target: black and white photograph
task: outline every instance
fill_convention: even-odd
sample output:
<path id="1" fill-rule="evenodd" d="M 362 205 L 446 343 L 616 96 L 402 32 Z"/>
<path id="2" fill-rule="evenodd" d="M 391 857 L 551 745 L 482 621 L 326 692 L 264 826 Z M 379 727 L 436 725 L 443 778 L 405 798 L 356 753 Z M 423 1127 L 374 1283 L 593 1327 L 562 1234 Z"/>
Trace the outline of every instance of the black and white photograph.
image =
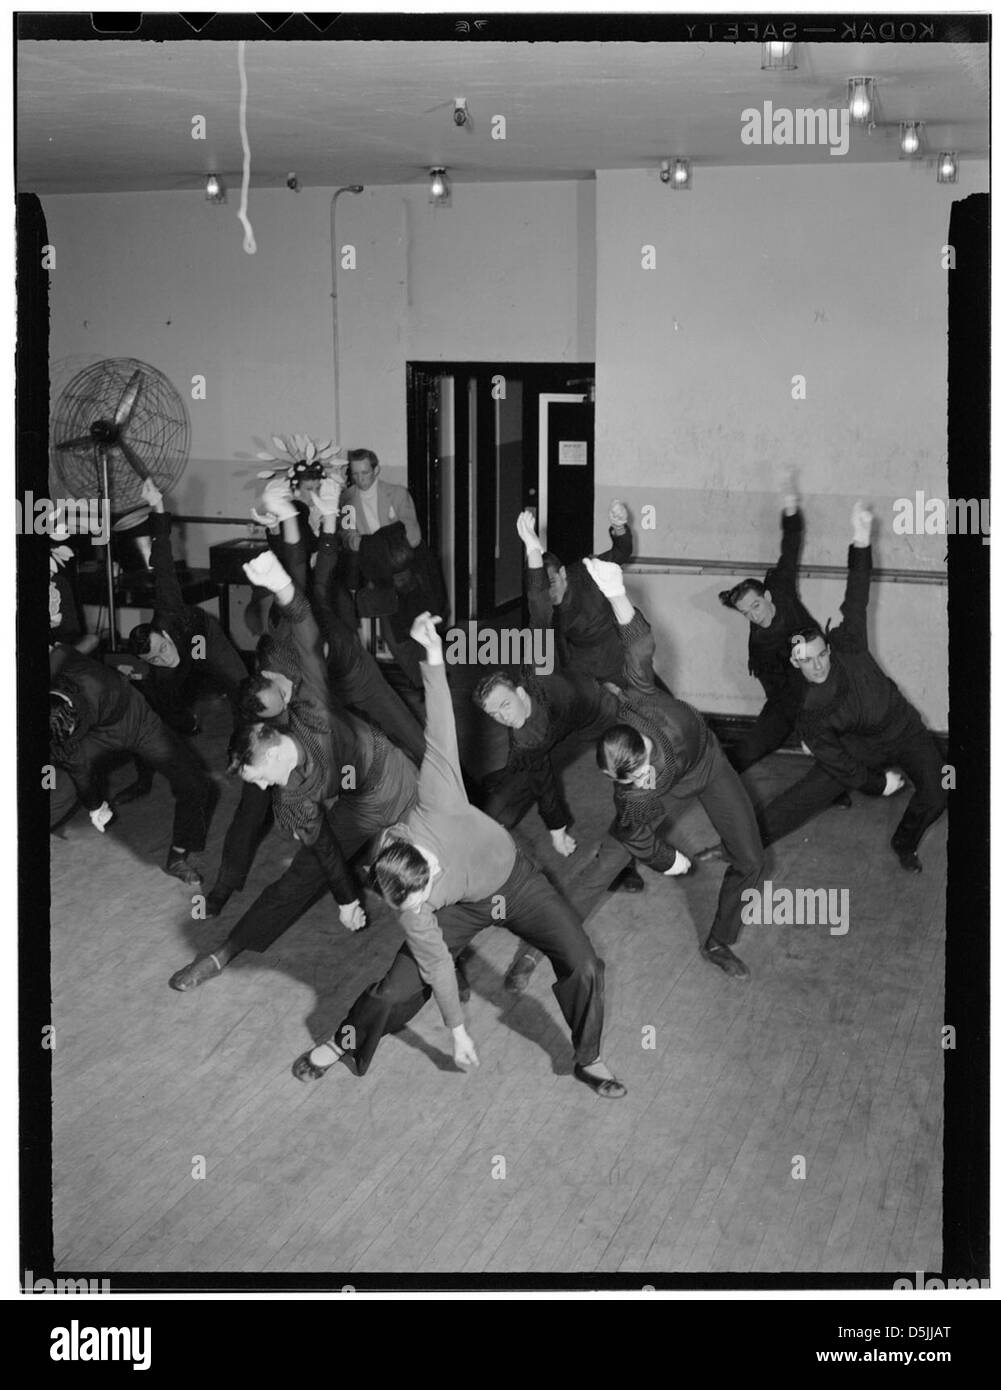
<path id="1" fill-rule="evenodd" d="M 620 1295 L 964 1291 L 988 1289 L 990 14 L 541 11 L 319 14 L 22 11 L 13 15 L 16 322 L 15 425 L 17 772 L 17 941 L 21 1292 L 36 1294 L 226 1293 Z M 882 1341 L 834 1334 L 812 1346 L 876 1361 L 948 1360 L 947 1318 L 881 1303 Z M 101 1359 L 97 1329 L 66 1322 L 51 1359 Z"/>

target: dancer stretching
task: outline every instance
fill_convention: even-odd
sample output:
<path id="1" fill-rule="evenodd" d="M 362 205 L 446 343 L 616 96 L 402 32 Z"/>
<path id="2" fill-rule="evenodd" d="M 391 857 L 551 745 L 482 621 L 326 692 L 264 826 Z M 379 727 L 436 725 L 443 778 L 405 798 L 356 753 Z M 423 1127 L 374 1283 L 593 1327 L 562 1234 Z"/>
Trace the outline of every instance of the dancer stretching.
<path id="1" fill-rule="evenodd" d="M 465 1027 L 452 960 L 482 929 L 502 923 L 514 934 L 546 953 L 556 973 L 554 993 L 572 1034 L 575 1057 L 574 1076 L 603 1098 L 618 1099 L 627 1093 L 600 1057 L 604 999 L 603 967 L 584 931 L 577 913 L 519 850 L 506 830 L 468 803 L 460 770 L 453 709 L 445 675 L 442 645 L 435 619 L 425 612 L 415 620 L 410 635 L 428 654 L 421 666 L 427 710 L 426 746 L 415 807 L 384 836 L 372 871 L 382 895 L 399 913 L 406 940 L 385 977 L 362 994 L 329 1040 L 298 1057 L 292 1073 L 302 1081 L 319 1080 L 340 1057 L 353 1056 L 359 1075 L 366 1073 L 383 1033 L 400 1031 L 432 994 L 451 1033 L 453 1057 L 458 1066 L 479 1065 L 474 1044 Z"/>
<path id="2" fill-rule="evenodd" d="M 619 692 L 619 723 L 604 733 L 597 744 L 598 769 L 615 781 L 616 820 L 611 832 L 639 861 L 668 874 L 675 868 L 679 853 L 662 838 L 662 824 L 669 812 L 662 799 L 669 794 L 675 801 L 697 797 L 719 834 L 730 862 L 723 879 L 713 923 L 701 950 L 703 957 L 733 978 L 747 977 L 747 967 L 730 949 L 740 934 L 742 893 L 758 886 L 764 862 L 764 854 L 751 803 L 737 773 L 726 759 L 718 741 L 696 709 L 653 687 L 652 661 L 646 657 L 649 667 L 641 689 L 631 688 Z M 584 560 L 591 577 L 609 601 L 626 641 L 634 624 L 648 626 L 626 595 L 620 567 L 608 562 Z"/>
<path id="3" fill-rule="evenodd" d="M 815 625 L 794 636 L 790 660 L 808 682 L 808 692 L 796 728 L 820 766 L 831 778 L 871 796 L 891 796 L 904 785 L 898 767 L 913 781 L 915 791 L 890 841 L 902 867 L 909 872 L 922 872 L 917 850 L 922 835 L 946 809 L 947 794 L 942 785 L 942 761 L 937 746 L 916 709 L 904 698 L 893 681 L 883 673 L 868 650 L 867 611 L 872 564 L 871 536 L 872 514 L 857 502 L 852 513 L 853 541 L 849 549 L 846 594 L 842 608 L 843 622 L 825 636 Z M 780 831 L 784 823 L 799 823 L 801 783 L 795 784 L 763 809 L 762 816 Z"/>
<path id="4" fill-rule="evenodd" d="M 210 779 L 183 741 L 168 728 L 127 678 L 116 670 L 80 654 L 62 648 L 60 668 L 50 691 L 49 731 L 53 762 L 68 774 L 96 829 L 102 833 L 114 814 L 100 789 L 99 765 L 111 755 L 128 752 L 168 779 L 175 801 L 172 837 L 164 872 L 191 886 L 201 884 L 201 874 L 188 858 L 189 852 L 203 850 L 215 791 Z"/>
<path id="5" fill-rule="evenodd" d="M 316 624 L 309 606 L 275 556 L 268 551 L 243 567 L 252 583 L 271 589 L 290 623 L 301 679 L 288 705 L 286 730 L 260 722 L 237 731 L 232 744 L 232 767 L 245 781 L 272 792 L 276 822 L 299 840 L 301 847 L 289 868 L 259 896 L 215 952 L 202 954 L 171 977 L 169 986 L 183 993 L 219 975 L 242 950 L 264 951 L 287 930 L 329 889 L 337 902 L 341 924 L 351 932 L 363 927 L 367 920 L 347 861 L 374 835 L 413 806 L 418 773 L 413 763 L 376 728 L 331 705 Z"/>

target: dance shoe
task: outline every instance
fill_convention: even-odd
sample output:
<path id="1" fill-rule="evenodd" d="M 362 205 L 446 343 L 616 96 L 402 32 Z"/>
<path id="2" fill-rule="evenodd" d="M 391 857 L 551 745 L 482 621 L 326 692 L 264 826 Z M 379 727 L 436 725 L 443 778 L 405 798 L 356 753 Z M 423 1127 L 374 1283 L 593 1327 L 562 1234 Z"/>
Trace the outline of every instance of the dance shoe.
<path id="1" fill-rule="evenodd" d="M 504 987 L 508 992 L 519 994 L 525 991 L 538 962 L 538 958 L 533 953 L 525 953 L 512 962 L 504 979 Z"/>
<path id="2" fill-rule="evenodd" d="M 310 1057 L 311 1048 L 298 1057 L 291 1068 L 293 1076 L 303 1082 L 320 1080 L 337 1061 L 321 1066 L 313 1063 Z"/>
<path id="3" fill-rule="evenodd" d="M 924 870 L 919 858 L 915 851 L 900 850 L 895 848 L 894 851 L 902 868 L 909 873 L 920 873 Z"/>
<path id="4" fill-rule="evenodd" d="M 168 856 L 165 868 L 167 874 L 176 878 L 188 886 L 199 886 L 202 882 L 201 874 L 191 862 L 186 854 L 179 854 L 171 852 Z"/>
<path id="5" fill-rule="evenodd" d="M 198 987 L 207 981 L 222 973 L 222 967 L 215 955 L 210 954 L 196 959 L 171 976 L 168 986 L 179 992 L 185 992 Z"/>
<path id="6" fill-rule="evenodd" d="M 205 919 L 219 916 L 224 909 L 233 891 L 232 889 L 217 885 L 210 890 L 205 901 Z"/>
<path id="7" fill-rule="evenodd" d="M 610 883 L 608 891 L 613 892 L 621 891 L 629 893 L 636 893 L 644 891 L 645 885 L 643 879 L 637 870 L 635 863 L 632 859 Z"/>
<path id="8" fill-rule="evenodd" d="M 700 949 L 700 953 L 706 960 L 719 967 L 731 978 L 747 978 L 750 972 L 744 963 L 732 952 L 728 946 L 709 938 Z"/>
<path id="9" fill-rule="evenodd" d="M 624 1097 L 627 1093 L 627 1088 L 620 1082 L 614 1078 L 604 1078 L 591 1074 L 579 1065 L 575 1065 L 573 1072 L 575 1078 L 592 1089 L 599 1098 L 616 1099 Z"/>

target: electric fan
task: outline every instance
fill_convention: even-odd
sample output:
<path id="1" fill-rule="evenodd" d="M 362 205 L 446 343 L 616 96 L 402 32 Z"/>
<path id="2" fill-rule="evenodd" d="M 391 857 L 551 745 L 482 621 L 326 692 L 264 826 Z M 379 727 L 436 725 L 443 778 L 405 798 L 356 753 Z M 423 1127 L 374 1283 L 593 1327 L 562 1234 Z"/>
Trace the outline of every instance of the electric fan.
<path id="1" fill-rule="evenodd" d="M 102 360 L 81 370 L 64 389 L 53 412 L 50 430 L 54 469 L 70 498 L 99 497 L 104 503 L 114 531 L 126 531 L 142 523 L 149 511 L 140 492 L 147 477 L 164 493 L 171 491 L 187 465 L 189 445 L 189 421 L 184 401 L 166 376 L 150 365 L 128 358 Z M 105 547 L 111 651 L 116 651 L 118 638 L 114 599 L 114 573 L 110 543 Z"/>

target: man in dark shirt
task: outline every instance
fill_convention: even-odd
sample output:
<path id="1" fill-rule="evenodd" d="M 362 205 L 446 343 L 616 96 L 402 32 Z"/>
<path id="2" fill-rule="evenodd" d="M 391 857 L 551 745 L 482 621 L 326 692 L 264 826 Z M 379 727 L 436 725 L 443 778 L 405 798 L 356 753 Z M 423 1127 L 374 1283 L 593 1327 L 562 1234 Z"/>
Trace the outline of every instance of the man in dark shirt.
<path id="1" fill-rule="evenodd" d="M 288 707 L 287 731 L 260 722 L 242 729 L 234 736 L 232 766 L 244 780 L 272 790 L 275 821 L 300 842 L 301 848 L 285 873 L 259 896 L 216 951 L 201 955 L 170 978 L 170 987 L 183 992 L 214 978 L 243 950 L 264 951 L 287 930 L 329 889 L 338 904 L 341 923 L 351 932 L 364 926 L 366 919 L 348 861 L 378 831 L 407 812 L 417 793 L 417 768 L 376 728 L 343 710 L 335 710 L 330 700 L 316 622 L 306 601 L 274 555 L 268 551 L 244 567 L 249 580 L 273 591 L 290 624 L 302 678 Z"/>
<path id="2" fill-rule="evenodd" d="M 525 510 L 518 516 L 517 529 L 525 547 L 527 570 L 527 593 L 530 621 L 533 628 L 555 630 L 560 668 L 601 681 L 610 680 L 620 682 L 625 679 L 623 649 L 611 610 L 580 561 L 564 566 L 552 552 L 544 552 L 536 531 L 534 513 Z M 598 558 L 624 563 L 632 556 L 633 540 L 626 507 L 614 500 L 609 509 L 611 547 Z"/>
<path id="3" fill-rule="evenodd" d="M 151 479 L 146 479 L 142 491 L 144 500 L 153 508 L 150 518 L 152 534 L 151 559 L 155 582 L 155 608 L 152 621 L 133 627 L 128 640 L 131 652 L 152 667 L 150 690 L 151 702 L 169 725 L 185 735 L 198 732 L 198 725 L 190 706 L 194 678 L 201 672 L 219 681 L 231 701 L 247 673 L 242 659 L 216 619 L 204 609 L 185 603 L 177 577 L 171 546 L 171 515 L 164 510 L 163 496 Z"/>
<path id="4" fill-rule="evenodd" d="M 406 941 L 386 976 L 360 996 L 330 1040 L 299 1056 L 292 1071 L 300 1081 L 317 1080 L 344 1054 L 352 1055 L 360 1075 L 367 1071 L 382 1035 L 401 1030 L 433 994 L 452 1037 L 453 1058 L 460 1067 L 479 1064 L 474 1044 L 465 1028 L 452 959 L 483 929 L 500 923 L 547 954 L 556 974 L 554 994 L 571 1031 L 575 1052 L 574 1075 L 603 1098 L 618 1099 L 627 1093 L 600 1057 L 604 1000 L 603 969 L 573 908 L 517 848 L 507 831 L 468 803 L 459 762 L 453 709 L 445 675 L 442 643 L 431 614 L 421 614 L 410 634 L 428 653 L 422 668 L 427 713 L 426 746 L 416 802 L 403 820 L 385 833 L 373 871 L 385 900 L 398 910 Z"/>
<path id="5" fill-rule="evenodd" d="M 701 949 L 703 957 L 735 979 L 748 976 L 747 966 L 730 949 L 740 935 L 743 894 L 759 886 L 765 856 L 750 801 L 737 773 L 723 755 L 719 742 L 696 710 L 655 686 L 651 659 L 642 687 L 619 690 L 619 722 L 603 734 L 598 743 L 598 768 L 615 782 L 616 821 L 611 832 L 640 862 L 669 875 L 685 857 L 664 839 L 661 830 L 669 809 L 660 798 L 670 794 L 675 800 L 696 797 L 718 831 L 730 862 L 722 882 L 713 925 Z M 648 626 L 626 595 L 619 566 L 587 559 L 588 572 L 611 604 L 626 641 L 634 625 Z"/>
<path id="6" fill-rule="evenodd" d="M 129 753 L 166 777 L 176 800 L 171 842 L 164 871 L 191 886 L 201 883 L 201 875 L 187 856 L 204 848 L 214 786 L 189 749 L 163 722 L 127 678 L 118 671 L 68 649 L 59 649 L 60 663 L 50 691 L 50 738 L 54 763 L 68 774 L 96 829 L 103 833 L 113 814 L 99 787 L 99 766 L 110 754 Z"/>
<path id="7" fill-rule="evenodd" d="M 779 562 L 766 572 L 763 582 L 749 578 L 718 595 L 721 603 L 748 618 L 748 670 L 763 686 L 767 700 L 752 726 L 726 751 L 733 766 L 740 773 L 785 744 L 793 732 L 807 689 L 806 682 L 788 660 L 789 644 L 792 634 L 817 625 L 798 594 L 798 571 L 804 528 L 800 502 L 790 479 L 781 519 L 782 539 Z M 832 805 L 851 807 L 851 797 L 842 785 L 815 762 L 798 786 L 795 824 L 787 814 L 772 822 L 759 810 L 759 826 L 764 846 L 789 833 Z M 695 856 L 701 861 L 723 857 L 721 847 L 716 844 Z"/>
<path id="8" fill-rule="evenodd" d="M 867 609 L 872 566 L 871 513 L 857 502 L 852 515 L 853 539 L 848 558 L 849 571 L 841 625 L 826 635 L 813 626 L 793 638 L 791 661 L 807 682 L 807 690 L 796 728 L 818 764 L 834 780 L 872 796 L 894 794 L 903 785 L 898 767 L 913 781 L 915 791 L 890 841 L 903 869 L 919 873 L 922 867 L 916 851 L 923 834 L 945 811 L 948 796 L 942 785 L 942 762 L 937 747 L 916 709 L 905 699 L 893 681 L 883 673 L 868 650 Z M 796 816 L 796 785 L 765 808 L 764 817 L 775 823 Z"/>
<path id="9" fill-rule="evenodd" d="M 281 527 L 281 539 L 271 536 L 271 544 L 300 593 L 312 595 L 312 605 L 326 649 L 326 666 L 330 691 L 341 704 L 379 726 L 418 766 L 424 750 L 423 732 L 416 719 L 384 679 L 375 660 L 342 621 L 329 592 L 337 559 L 336 528 L 341 486 L 336 477 L 324 477 L 312 497 L 322 520 L 314 570 L 310 571 L 308 552 L 288 478 L 274 479 L 263 492 L 261 519 Z M 289 610 L 273 603 L 270 616 L 271 630 L 260 639 L 256 659 L 257 674 L 242 686 L 238 702 L 241 721 L 252 724 L 262 721 L 286 723 L 287 710 L 300 684 L 301 675 L 292 626 L 283 615 Z M 205 917 L 219 916 L 232 894 L 243 889 L 257 849 L 271 822 L 271 792 L 246 781 L 224 842 L 216 883 L 206 898 Z"/>

